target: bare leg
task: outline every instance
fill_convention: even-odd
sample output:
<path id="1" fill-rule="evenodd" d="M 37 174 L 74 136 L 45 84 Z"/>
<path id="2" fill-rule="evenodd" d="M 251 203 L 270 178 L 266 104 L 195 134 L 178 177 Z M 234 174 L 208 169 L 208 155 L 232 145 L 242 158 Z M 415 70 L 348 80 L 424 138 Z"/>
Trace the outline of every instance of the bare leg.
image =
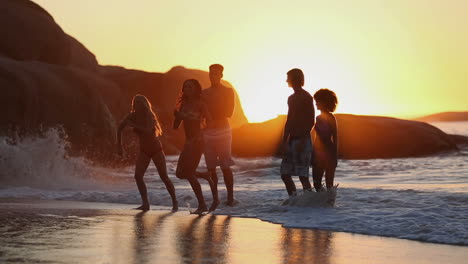
<path id="1" fill-rule="evenodd" d="M 197 198 L 198 202 L 198 207 L 196 211 L 194 213 L 200 214 L 198 213 L 206 212 L 208 209 L 206 205 L 202 191 L 200 184 L 196 178 L 197 177 L 191 176 L 190 175 L 187 179 L 189 182 Z"/>
<path id="2" fill-rule="evenodd" d="M 217 186 L 218 184 L 218 179 L 216 171 L 216 168 L 212 169 L 208 169 L 210 177 L 215 185 Z"/>
<path id="3" fill-rule="evenodd" d="M 157 169 L 161 179 L 164 183 L 171 197 L 173 206 L 173 211 L 177 211 L 178 209 L 178 202 L 175 194 L 175 190 L 174 186 L 172 182 L 169 178 L 168 176 L 165 157 L 164 152 L 161 151 L 160 153 L 154 154 L 152 158 L 155 165 Z"/>
<path id="4" fill-rule="evenodd" d="M 210 212 L 216 210 L 216 209 L 219 204 L 218 190 L 217 186 L 218 182 L 218 178 L 216 172 L 216 168 L 214 169 L 209 169 L 209 173 L 210 177 L 206 178 L 205 178 L 208 182 L 210 184 L 210 188 L 212 193 L 213 200 L 212 204 L 209 209 Z"/>
<path id="5" fill-rule="evenodd" d="M 146 185 L 143 179 L 144 175 L 146 171 L 150 161 L 150 157 L 148 157 L 145 153 L 141 152 L 140 153 L 136 162 L 135 173 L 134 177 L 142 200 L 142 205 L 136 209 L 142 210 L 144 211 L 148 211 L 150 207 L 148 198 Z"/>
<path id="6" fill-rule="evenodd" d="M 333 167 L 331 167 L 326 169 L 325 176 L 326 185 L 327 189 L 329 189 L 333 187 L 334 183 L 335 170 L 337 170 Z"/>
<path id="7" fill-rule="evenodd" d="M 199 171 L 195 172 L 195 177 L 200 179 L 204 179 L 208 181 L 208 179 L 211 179 L 211 175 L 210 177 L 211 173 L 209 171 L 207 172 L 197 172 Z"/>
<path id="8" fill-rule="evenodd" d="M 309 177 L 303 176 L 299 176 L 299 178 L 302 184 L 304 192 L 305 191 L 311 191 L 312 189 L 311 182 L 310 184 Z"/>
<path id="9" fill-rule="evenodd" d="M 212 194 L 213 200 L 211 205 L 209 209 L 210 212 L 215 211 L 218 206 L 220 202 L 219 201 L 217 185 L 210 179 L 208 179 L 209 185 L 210 183 L 210 187 Z"/>
<path id="10" fill-rule="evenodd" d="M 313 169 L 313 177 L 314 187 L 318 193 L 322 188 L 322 180 L 324 172 L 324 169 L 318 166 L 314 166 Z"/>
<path id="11" fill-rule="evenodd" d="M 289 196 L 295 196 L 297 193 L 296 187 L 292 179 L 291 175 L 286 174 L 282 174 L 281 177 L 284 183 Z"/>
<path id="12" fill-rule="evenodd" d="M 234 204 L 233 189 L 233 174 L 231 169 L 229 168 L 222 168 L 223 176 L 227 191 L 227 200 L 226 205 L 231 206 L 235 205 Z"/>

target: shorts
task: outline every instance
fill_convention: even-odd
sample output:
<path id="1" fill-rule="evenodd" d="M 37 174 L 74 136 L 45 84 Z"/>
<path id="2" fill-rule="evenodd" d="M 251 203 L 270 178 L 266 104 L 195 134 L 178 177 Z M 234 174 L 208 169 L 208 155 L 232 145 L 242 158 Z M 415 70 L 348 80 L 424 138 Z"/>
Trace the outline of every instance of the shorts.
<path id="1" fill-rule="evenodd" d="M 231 154 L 232 137 L 232 133 L 231 128 L 223 128 L 221 129 L 208 129 L 203 132 L 204 144 L 204 153 L 205 157 L 206 165 L 208 169 L 215 169 L 218 165 L 222 168 L 228 168 L 234 164 Z"/>
<path id="2" fill-rule="evenodd" d="M 302 176 L 309 177 L 309 168 L 311 163 L 312 155 L 312 142 L 309 136 L 305 140 L 305 145 L 302 151 L 297 151 L 296 149 L 303 139 L 290 139 L 288 143 L 288 150 L 285 156 L 282 161 L 280 169 L 280 173 L 283 175 Z"/>
<path id="3" fill-rule="evenodd" d="M 203 139 L 201 138 L 195 139 L 185 143 L 184 147 L 178 161 L 176 171 L 176 177 L 181 179 L 185 179 L 192 176 L 195 176 L 196 170 L 199 164 L 201 157 L 203 153 Z"/>

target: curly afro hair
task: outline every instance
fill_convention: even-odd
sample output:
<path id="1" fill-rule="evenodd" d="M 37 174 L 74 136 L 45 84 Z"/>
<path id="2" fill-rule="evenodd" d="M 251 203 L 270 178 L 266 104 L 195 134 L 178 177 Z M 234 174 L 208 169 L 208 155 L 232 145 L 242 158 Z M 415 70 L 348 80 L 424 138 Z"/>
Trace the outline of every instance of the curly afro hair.
<path id="1" fill-rule="evenodd" d="M 336 94 L 332 91 L 328 89 L 320 89 L 313 96 L 316 101 L 321 103 L 326 109 L 326 110 L 330 112 L 334 112 L 338 103 L 338 100 Z"/>

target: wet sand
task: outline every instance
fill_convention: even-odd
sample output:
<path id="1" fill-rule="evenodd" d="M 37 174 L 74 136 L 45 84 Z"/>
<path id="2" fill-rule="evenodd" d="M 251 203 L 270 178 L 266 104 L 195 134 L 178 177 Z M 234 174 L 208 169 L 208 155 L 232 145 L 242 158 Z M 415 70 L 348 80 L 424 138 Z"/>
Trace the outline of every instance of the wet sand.
<path id="1" fill-rule="evenodd" d="M 153 207 L 151 211 L 144 213 L 132 209 L 130 205 L 61 201 L 0 199 L 0 263 L 210 263 L 361 263 L 465 263 L 468 256 L 468 247 L 433 244 L 399 239 L 315 230 L 284 228 L 278 225 L 251 219 L 212 215 L 200 216 L 189 215 L 185 209 L 173 214 L 164 207 Z"/>

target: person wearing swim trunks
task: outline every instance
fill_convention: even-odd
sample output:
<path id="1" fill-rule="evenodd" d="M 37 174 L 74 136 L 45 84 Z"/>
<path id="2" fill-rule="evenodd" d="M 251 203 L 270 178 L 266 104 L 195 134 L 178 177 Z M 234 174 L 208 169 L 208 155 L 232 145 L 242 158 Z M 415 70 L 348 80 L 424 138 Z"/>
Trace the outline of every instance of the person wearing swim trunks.
<path id="1" fill-rule="evenodd" d="M 144 175 L 151 160 L 153 160 L 161 179 L 164 183 L 172 199 L 173 211 L 178 210 L 178 203 L 176 198 L 174 185 L 168 176 L 165 157 L 161 144 L 158 137 L 162 135 L 162 131 L 156 115 L 152 109 L 151 104 L 145 96 L 141 95 L 135 95 L 132 101 L 132 110 L 123 120 L 118 127 L 117 136 L 117 151 L 119 155 L 123 155 L 121 140 L 121 135 L 124 128 L 128 126 L 133 128 L 139 139 L 140 151 L 136 162 L 135 173 L 135 179 L 142 201 L 142 205 L 135 209 L 146 211 L 150 210 L 150 204 L 148 198 L 146 185 L 143 179 Z"/>
<path id="2" fill-rule="evenodd" d="M 214 64 L 209 67 L 209 75 L 211 86 L 202 92 L 202 97 L 206 104 L 211 115 L 212 119 L 207 121 L 207 124 L 203 132 L 205 147 L 204 154 L 209 176 L 217 187 L 218 179 L 215 167 L 220 166 L 222 171 L 227 191 L 227 198 L 226 205 L 230 206 L 234 206 L 233 184 L 234 186 L 233 174 L 230 167 L 235 164 L 231 156 L 232 133 L 229 120 L 233 113 L 234 107 L 234 93 L 232 89 L 221 84 L 224 67 L 219 64 Z M 198 174 L 199 177 L 204 177 L 203 174 Z"/>
<path id="3" fill-rule="evenodd" d="M 197 210 L 191 213 L 198 214 L 208 211 L 203 195 L 201 187 L 196 177 L 196 171 L 203 153 L 203 137 L 201 127 L 204 120 L 212 120 L 205 103 L 201 99 L 201 93 L 202 91 L 200 83 L 194 79 L 189 79 L 184 82 L 181 94 L 177 103 L 176 109 L 174 112 L 175 117 L 173 129 L 177 129 L 182 122 L 184 123 L 185 143 L 177 164 L 176 175 L 179 178 L 188 180 L 195 194 L 198 201 L 198 206 Z M 217 188 L 211 178 L 207 178 L 210 185 L 213 197 L 213 201 L 209 211 L 214 211 L 219 203 Z"/>
<path id="4" fill-rule="evenodd" d="M 281 177 L 284 183 L 289 196 L 297 196 L 296 187 L 291 176 L 299 176 L 304 191 L 311 191 L 312 189 L 309 179 L 309 167 L 311 163 L 312 153 L 312 143 L 310 133 L 315 121 L 315 111 L 312 97 L 308 92 L 303 89 L 304 81 L 304 75 L 302 70 L 296 68 L 287 72 L 287 82 L 289 87 L 293 88 L 294 92 L 288 99 L 288 113 L 282 141 L 282 150 L 283 158 L 280 169 Z"/>
<path id="5" fill-rule="evenodd" d="M 323 191 L 322 182 L 323 175 L 325 174 L 326 189 L 329 189 L 333 187 L 334 183 L 334 178 L 338 160 L 338 148 L 337 125 L 335 117 L 332 113 L 335 111 L 338 101 L 336 95 L 333 91 L 326 89 L 321 89 L 314 94 L 314 98 L 316 102 L 317 108 L 321 113 L 316 119 L 316 123 L 313 130 L 314 144 L 314 154 L 315 156 L 313 164 L 313 179 L 315 191 Z"/>

